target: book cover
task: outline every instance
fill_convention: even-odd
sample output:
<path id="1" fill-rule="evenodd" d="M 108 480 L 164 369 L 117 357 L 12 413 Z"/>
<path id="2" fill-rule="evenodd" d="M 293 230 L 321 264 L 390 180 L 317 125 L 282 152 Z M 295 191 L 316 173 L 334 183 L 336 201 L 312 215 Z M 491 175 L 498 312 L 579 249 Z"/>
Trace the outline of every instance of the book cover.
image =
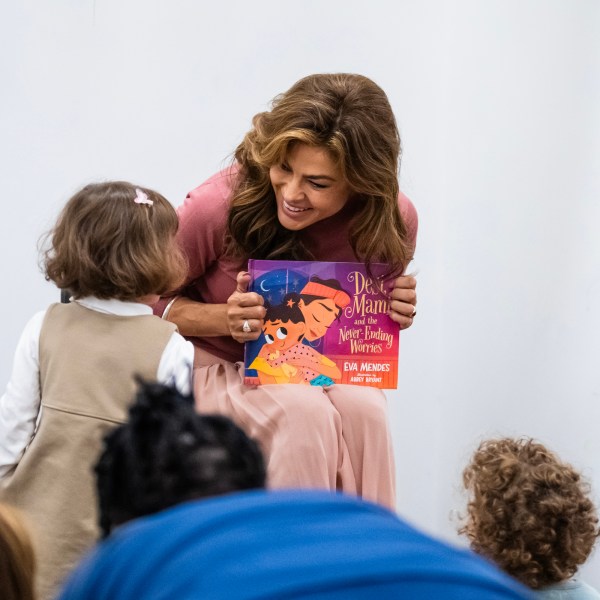
<path id="1" fill-rule="evenodd" d="M 312 385 L 329 385 L 340 383 L 391 389 L 397 388 L 399 341 L 399 326 L 388 316 L 389 294 L 394 280 L 382 280 L 386 265 L 372 264 L 373 279 L 368 275 L 364 263 L 250 260 L 248 269 L 251 276 L 250 290 L 263 296 L 267 310 L 262 334 L 257 340 L 245 343 L 245 384 L 252 385 L 275 383 L 290 383 Z"/>

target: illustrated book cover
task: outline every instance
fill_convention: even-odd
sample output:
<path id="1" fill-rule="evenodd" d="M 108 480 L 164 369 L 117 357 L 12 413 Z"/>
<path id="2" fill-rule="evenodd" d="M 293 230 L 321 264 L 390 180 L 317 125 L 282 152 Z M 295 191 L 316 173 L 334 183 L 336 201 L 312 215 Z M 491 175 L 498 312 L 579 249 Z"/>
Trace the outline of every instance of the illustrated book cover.
<path id="1" fill-rule="evenodd" d="M 258 339 L 245 344 L 244 381 L 249 385 L 276 383 L 290 383 L 312 385 L 329 385 L 340 383 L 392 389 L 397 388 L 399 344 L 399 327 L 388 315 L 389 295 L 394 280 L 382 280 L 387 267 L 381 263 L 372 265 L 373 278 L 369 276 L 364 263 L 250 260 L 248 269 L 251 276 L 250 290 L 263 296 L 267 310 L 262 333 Z"/>

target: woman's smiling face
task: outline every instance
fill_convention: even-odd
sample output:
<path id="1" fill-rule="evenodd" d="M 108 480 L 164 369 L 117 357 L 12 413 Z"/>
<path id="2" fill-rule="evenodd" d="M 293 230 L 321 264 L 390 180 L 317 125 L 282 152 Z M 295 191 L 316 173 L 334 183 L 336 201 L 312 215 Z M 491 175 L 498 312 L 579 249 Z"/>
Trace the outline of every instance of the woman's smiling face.
<path id="1" fill-rule="evenodd" d="M 349 199 L 351 191 L 338 166 L 325 148 L 312 146 L 302 143 L 292 145 L 284 161 L 270 168 L 270 177 L 276 198 L 278 219 L 282 226 L 289 230 L 301 230 L 317 222 L 332 216 L 341 210 Z"/>
<path id="2" fill-rule="evenodd" d="M 321 298 L 313 300 L 307 305 L 302 298 L 297 305 L 302 311 L 306 323 L 305 338 L 309 341 L 313 341 L 324 336 L 329 328 L 336 318 L 340 310 L 333 300 L 328 298 Z"/>

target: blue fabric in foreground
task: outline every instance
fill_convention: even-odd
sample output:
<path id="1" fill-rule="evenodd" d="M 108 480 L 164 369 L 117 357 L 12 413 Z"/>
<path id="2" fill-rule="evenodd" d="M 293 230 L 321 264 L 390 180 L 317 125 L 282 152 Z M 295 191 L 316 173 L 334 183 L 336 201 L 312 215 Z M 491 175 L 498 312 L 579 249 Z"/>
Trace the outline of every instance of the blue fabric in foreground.
<path id="1" fill-rule="evenodd" d="M 189 502 L 122 526 L 83 562 L 67 584 L 60 598 L 66 600 L 244 599 L 279 599 L 308 598 L 328 600 L 376 598 L 490 600 L 529 598 L 527 590 L 469 551 L 457 549 L 426 536 L 383 508 L 354 498 L 326 492 L 298 491 L 254 491 Z"/>

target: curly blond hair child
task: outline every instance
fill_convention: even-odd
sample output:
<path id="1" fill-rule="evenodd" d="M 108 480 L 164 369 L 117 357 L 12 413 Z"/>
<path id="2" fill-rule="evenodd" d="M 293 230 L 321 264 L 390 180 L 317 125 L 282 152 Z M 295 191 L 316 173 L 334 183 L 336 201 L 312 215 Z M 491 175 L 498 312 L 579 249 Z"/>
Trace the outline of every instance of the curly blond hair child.
<path id="1" fill-rule="evenodd" d="M 482 441 L 463 473 L 463 483 L 469 495 L 466 520 L 459 532 L 466 534 L 474 551 L 492 560 L 508 573 L 532 589 L 542 598 L 583 600 L 600 599 L 600 594 L 574 577 L 579 566 L 587 560 L 599 535 L 597 511 L 589 496 L 589 486 L 572 466 L 562 461 L 543 445 L 529 438 L 502 438 Z"/>

